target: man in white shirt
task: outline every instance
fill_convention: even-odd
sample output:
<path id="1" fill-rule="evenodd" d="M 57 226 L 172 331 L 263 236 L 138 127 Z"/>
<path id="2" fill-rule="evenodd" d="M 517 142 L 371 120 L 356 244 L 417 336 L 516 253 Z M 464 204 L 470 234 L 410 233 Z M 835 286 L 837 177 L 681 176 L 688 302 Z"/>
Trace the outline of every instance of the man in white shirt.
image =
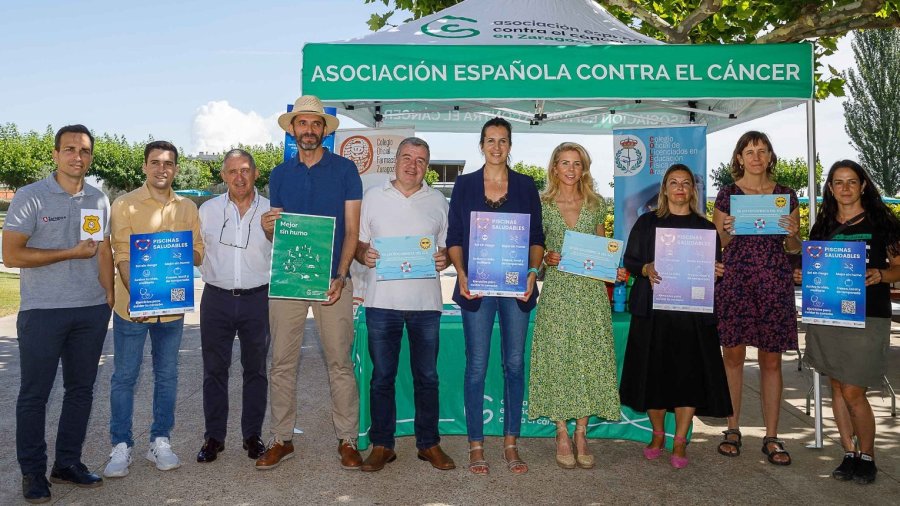
<path id="1" fill-rule="evenodd" d="M 380 254 L 371 244 L 374 238 L 404 236 L 432 236 L 437 250 L 434 255 L 435 269 L 439 272 L 447 267 L 446 240 L 448 221 L 448 203 L 442 194 L 423 183 L 430 157 L 429 145 L 419 138 L 411 137 L 402 141 L 398 147 L 394 178 L 365 192 L 362 203 L 359 239 L 356 259 L 370 268 L 366 285 L 365 303 L 369 350 L 373 363 L 373 372 L 370 384 L 371 427 L 369 433 L 373 448 L 361 467 L 361 471 L 377 471 L 396 458 L 394 450 L 394 436 L 396 425 L 394 386 L 404 325 L 408 333 L 415 397 L 415 433 L 418 458 L 430 462 L 436 469 L 447 470 L 455 468 L 453 460 L 440 448 L 438 431 L 439 405 L 437 363 L 442 297 L 439 278 L 376 281 L 375 263 Z"/>
<path id="2" fill-rule="evenodd" d="M 266 362 L 269 344 L 268 321 L 268 286 L 272 244 L 262 229 L 260 217 L 271 208 L 269 200 L 259 194 L 254 185 L 259 175 L 253 156 L 241 149 L 234 149 L 225 154 L 221 176 L 228 188 L 228 192 L 204 203 L 200 208 L 200 222 L 206 253 L 200 268 L 205 285 L 200 306 L 200 325 L 204 375 L 203 390 L 205 425 L 205 441 L 197 456 L 197 462 L 213 462 L 224 448 L 228 411 L 228 378 L 235 334 L 240 341 L 243 384 L 241 421 L 243 446 L 251 459 L 256 459 L 266 450 L 261 438 L 262 425 L 265 415 L 268 388 Z"/>

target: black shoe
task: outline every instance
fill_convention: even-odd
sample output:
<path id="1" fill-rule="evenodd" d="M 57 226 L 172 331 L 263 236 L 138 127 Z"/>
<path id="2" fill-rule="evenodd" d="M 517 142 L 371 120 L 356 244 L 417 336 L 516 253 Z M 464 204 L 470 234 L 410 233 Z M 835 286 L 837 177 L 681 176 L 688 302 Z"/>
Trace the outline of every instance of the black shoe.
<path id="1" fill-rule="evenodd" d="M 254 435 L 244 440 L 243 449 L 247 450 L 248 458 L 256 460 L 265 453 L 266 449 L 265 445 L 259 435 Z"/>
<path id="2" fill-rule="evenodd" d="M 50 481 L 59 484 L 72 484 L 82 488 L 93 488 L 103 486 L 103 480 L 99 475 L 89 472 L 88 468 L 82 463 L 78 463 L 65 468 L 58 468 L 54 466 L 50 475 Z"/>
<path id="3" fill-rule="evenodd" d="M 868 484 L 876 480 L 877 468 L 873 460 L 865 460 L 861 457 L 857 460 L 854 472 L 854 481 L 859 484 Z"/>
<path id="4" fill-rule="evenodd" d="M 854 479 L 854 473 L 859 457 L 853 452 L 846 452 L 842 462 L 832 473 L 832 477 L 840 481 L 848 481 Z"/>
<path id="5" fill-rule="evenodd" d="M 27 502 L 34 504 L 49 502 L 51 498 L 50 487 L 51 486 L 44 474 L 28 474 L 23 476 L 22 483 L 23 496 Z"/>
<path id="6" fill-rule="evenodd" d="M 224 452 L 224 443 L 212 438 L 207 438 L 197 455 L 197 462 L 202 463 L 207 462 L 212 462 L 216 460 L 219 452 Z"/>

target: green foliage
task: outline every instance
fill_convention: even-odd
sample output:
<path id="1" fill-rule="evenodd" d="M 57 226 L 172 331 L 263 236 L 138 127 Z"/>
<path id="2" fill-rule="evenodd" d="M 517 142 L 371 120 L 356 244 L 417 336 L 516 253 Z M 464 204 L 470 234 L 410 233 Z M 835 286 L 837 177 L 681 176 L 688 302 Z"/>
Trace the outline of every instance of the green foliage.
<path id="1" fill-rule="evenodd" d="M 146 177 L 142 170 L 144 145 L 154 139 L 150 138 L 145 142 L 129 142 L 123 137 L 104 133 L 102 136 L 96 137 L 93 162 L 89 173 L 101 179 L 107 188 L 116 191 L 131 191 L 142 185 Z"/>
<path id="2" fill-rule="evenodd" d="M 816 63 L 816 98 L 820 100 L 832 96 L 843 96 L 844 78 L 832 68 L 823 68 L 818 60 L 835 52 L 837 40 L 850 30 L 900 26 L 900 0 L 877 1 L 841 0 L 721 0 L 717 2 L 699 2 L 695 0 L 596 0 L 600 4 L 632 29 L 659 40 L 676 44 L 783 43 L 811 40 L 815 43 Z M 363 0 L 366 4 L 379 2 L 391 9 L 381 14 L 373 14 L 367 22 L 372 31 L 417 19 L 456 4 L 460 0 Z M 390 21 L 397 10 L 409 11 L 414 16 L 410 19 Z"/>
<path id="3" fill-rule="evenodd" d="M 204 189 L 210 186 L 213 182 L 212 176 L 208 166 L 196 160 L 184 158 L 179 158 L 179 172 L 173 182 L 173 189 L 177 190 L 188 189 Z"/>
<path id="4" fill-rule="evenodd" d="M 806 160 L 800 157 L 792 159 L 779 159 L 776 165 L 773 178 L 776 183 L 790 188 L 796 191 L 799 196 L 806 196 L 808 188 L 808 169 Z M 730 164 L 722 163 L 711 174 L 713 185 L 718 190 L 734 182 L 730 169 Z M 822 163 L 817 158 L 816 163 L 816 188 L 821 187 L 823 171 Z"/>
<path id="5" fill-rule="evenodd" d="M 545 168 L 536 165 L 526 164 L 523 162 L 517 162 L 512 168 L 513 171 L 528 175 L 533 178 L 539 192 L 545 188 L 547 176 Z"/>
<path id="6" fill-rule="evenodd" d="M 434 186 L 433 185 L 440 180 L 440 175 L 436 171 L 432 169 L 428 169 L 425 174 L 424 179 L 425 183 L 430 186 Z"/>
<path id="7" fill-rule="evenodd" d="M 900 192 L 900 30 L 867 30 L 858 32 L 852 45 L 857 70 L 851 69 L 847 71 L 848 87 L 851 97 L 843 103 L 846 131 L 859 155 L 861 164 L 868 169 L 873 179 L 885 195 L 892 196 Z"/>
<path id="8" fill-rule="evenodd" d="M 51 172 L 55 167 L 52 157 L 55 133 L 49 125 L 43 134 L 33 131 L 22 134 L 14 123 L 7 123 L 0 126 L 0 182 L 14 190 L 41 179 Z"/>

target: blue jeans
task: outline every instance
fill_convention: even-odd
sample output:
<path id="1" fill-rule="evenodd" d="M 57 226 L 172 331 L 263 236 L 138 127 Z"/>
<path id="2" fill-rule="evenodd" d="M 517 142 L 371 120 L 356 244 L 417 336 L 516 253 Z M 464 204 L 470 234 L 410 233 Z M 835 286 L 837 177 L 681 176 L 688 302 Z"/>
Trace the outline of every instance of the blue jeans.
<path id="1" fill-rule="evenodd" d="M 366 308 L 369 353 L 373 363 L 373 370 L 370 386 L 370 408 L 371 420 L 370 437 L 372 444 L 393 448 L 396 422 L 395 384 L 404 325 L 406 326 L 409 341 L 410 363 L 414 388 L 415 419 L 414 424 L 417 449 L 427 449 L 440 443 L 438 430 L 439 414 L 439 399 L 437 365 L 439 343 L 440 311 L 406 311 L 375 308 Z"/>
<path id="2" fill-rule="evenodd" d="M 124 442 L 130 447 L 134 445 L 132 430 L 132 422 L 135 386 L 139 378 L 145 341 L 149 331 L 151 342 L 151 351 L 154 377 L 153 420 L 150 431 L 150 442 L 159 437 L 169 437 L 174 421 L 178 374 L 178 358 L 183 329 L 184 318 L 169 322 L 136 323 L 114 314 L 113 319 L 114 351 L 114 372 L 111 379 L 110 403 L 111 407 L 110 432 L 112 446 Z"/>
<path id="3" fill-rule="evenodd" d="M 515 298 L 487 296 L 483 298 L 478 311 L 461 310 L 466 347 L 466 365 L 464 381 L 464 399 L 468 440 L 473 442 L 484 441 L 483 429 L 484 421 L 483 415 L 485 380 L 488 364 L 495 316 L 499 314 L 501 341 L 501 354 L 504 378 L 504 435 L 518 436 L 520 431 L 524 390 L 524 350 L 529 320 L 530 312 L 522 312 Z"/>

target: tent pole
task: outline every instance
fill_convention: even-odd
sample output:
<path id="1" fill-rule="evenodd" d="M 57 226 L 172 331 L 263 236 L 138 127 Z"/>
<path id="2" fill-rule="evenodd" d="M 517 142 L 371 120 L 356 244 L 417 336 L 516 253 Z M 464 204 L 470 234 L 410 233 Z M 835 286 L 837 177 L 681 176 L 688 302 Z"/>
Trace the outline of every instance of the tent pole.
<path id="1" fill-rule="evenodd" d="M 815 173 L 816 165 L 815 132 L 815 112 L 814 99 L 809 99 L 806 105 L 808 151 L 807 155 L 808 171 L 809 223 L 811 228 L 815 221 L 817 202 L 817 189 Z M 819 449 L 823 448 L 823 425 L 821 383 L 821 374 L 817 371 L 813 371 L 813 383 L 815 410 L 814 424 L 815 436 L 814 441 L 806 446 L 810 448 Z"/>

